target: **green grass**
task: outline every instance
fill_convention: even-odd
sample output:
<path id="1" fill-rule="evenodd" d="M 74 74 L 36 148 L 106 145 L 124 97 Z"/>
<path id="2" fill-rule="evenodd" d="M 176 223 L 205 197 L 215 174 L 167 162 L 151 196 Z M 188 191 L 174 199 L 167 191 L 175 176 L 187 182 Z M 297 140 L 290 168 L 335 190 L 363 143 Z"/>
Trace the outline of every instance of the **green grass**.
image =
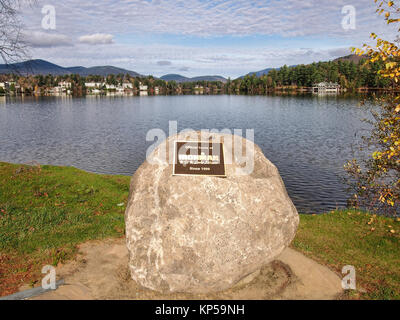
<path id="1" fill-rule="evenodd" d="M 76 252 L 76 245 L 89 240 L 124 236 L 124 212 L 129 190 L 130 177 L 92 174 L 70 167 L 16 165 L 0 162 L 0 296 L 15 292 L 21 284 L 36 284 L 41 278 L 41 267 L 46 264 L 56 265 L 73 257 Z M 337 211 L 321 215 L 301 215 L 299 228 L 292 247 L 339 273 L 344 265 L 352 265 L 356 268 L 357 286 L 360 290 L 347 292 L 345 298 L 362 299 L 400 299 L 400 222 L 390 218 L 379 217 L 358 211 Z"/>
<path id="2" fill-rule="evenodd" d="M 38 249 L 57 248 L 64 245 L 77 244 L 90 239 L 98 239 L 121 235 L 121 231 L 124 227 L 124 210 L 129 190 L 129 177 L 123 176 L 96 175 L 73 168 L 67 167 L 63 168 L 50 166 L 32 167 L 0 163 L 0 209 L 1 213 L 0 228 L 0 250 L 14 250 L 20 253 L 31 253 Z M 117 206 L 122 202 L 124 206 Z"/>
<path id="3" fill-rule="evenodd" d="M 40 269 L 43 263 L 50 263 L 55 265 L 73 256 L 77 244 L 93 239 L 100 239 L 112 237 L 120 237 L 124 231 L 124 212 L 129 190 L 129 183 L 130 177 L 124 176 L 97 175 L 69 167 L 15 165 L 0 162 L 0 293 L 13 291 L 21 282 L 14 283 L 19 277 L 28 278 L 34 282 L 37 281 Z"/>
<path id="4" fill-rule="evenodd" d="M 347 210 L 345 211 L 334 211 L 330 213 L 319 215 L 301 215 L 299 228 L 295 239 L 292 243 L 292 247 L 319 262 L 328 266 L 340 274 L 343 266 L 352 264 L 356 270 L 356 281 L 358 290 L 347 292 L 347 298 L 374 299 L 400 299 L 400 220 L 378 216 L 356 210 Z"/>

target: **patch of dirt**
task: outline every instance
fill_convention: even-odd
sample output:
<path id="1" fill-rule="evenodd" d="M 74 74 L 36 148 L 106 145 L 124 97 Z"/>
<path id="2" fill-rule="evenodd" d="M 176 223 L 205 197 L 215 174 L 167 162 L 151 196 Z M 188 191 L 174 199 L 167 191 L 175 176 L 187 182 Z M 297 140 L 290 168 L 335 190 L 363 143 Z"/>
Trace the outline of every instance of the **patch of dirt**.
<path id="1" fill-rule="evenodd" d="M 58 289 L 33 298 L 34 299 L 122 299 L 152 300 L 165 299 L 169 300 L 180 299 L 215 299 L 220 300 L 261 299 L 334 299 L 342 292 L 340 278 L 327 268 L 291 249 L 286 249 L 280 257 L 270 264 L 265 266 L 258 272 L 245 278 L 232 288 L 221 292 L 209 294 L 194 294 L 178 293 L 164 294 L 150 290 L 141 286 L 131 279 L 128 267 L 128 253 L 125 243 L 125 239 L 116 239 L 101 241 L 91 241 L 81 245 L 76 260 L 57 267 L 57 278 L 65 279 L 65 285 L 61 285 Z"/>

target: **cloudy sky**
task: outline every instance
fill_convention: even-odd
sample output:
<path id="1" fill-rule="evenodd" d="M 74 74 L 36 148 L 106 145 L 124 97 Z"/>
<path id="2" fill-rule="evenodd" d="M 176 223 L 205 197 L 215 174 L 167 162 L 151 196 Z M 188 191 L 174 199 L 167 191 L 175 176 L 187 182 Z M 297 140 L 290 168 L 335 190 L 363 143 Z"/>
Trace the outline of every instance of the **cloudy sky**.
<path id="1" fill-rule="evenodd" d="M 375 32 L 392 40 L 397 35 L 393 27 L 389 27 L 375 12 L 376 6 L 373 0 L 288 0 L 284 1 L 270 0 L 255 1 L 245 0 L 189 0 L 110 0 L 69 0 L 63 1 L 37 0 L 35 4 L 21 8 L 25 35 L 32 48 L 31 53 L 32 58 L 40 58 L 64 66 L 81 66 L 111 65 L 129 69 L 144 74 L 159 76 L 170 73 L 178 73 L 185 76 L 218 75 L 234 78 L 241 75 L 266 68 L 328 60 L 350 53 L 350 46 L 359 46 L 368 41 L 370 32 Z M 343 29 L 342 20 L 350 11 L 342 12 L 344 6 L 353 6 L 355 10 L 355 29 Z M 51 24 L 52 13 L 54 8 L 55 26 Z"/>

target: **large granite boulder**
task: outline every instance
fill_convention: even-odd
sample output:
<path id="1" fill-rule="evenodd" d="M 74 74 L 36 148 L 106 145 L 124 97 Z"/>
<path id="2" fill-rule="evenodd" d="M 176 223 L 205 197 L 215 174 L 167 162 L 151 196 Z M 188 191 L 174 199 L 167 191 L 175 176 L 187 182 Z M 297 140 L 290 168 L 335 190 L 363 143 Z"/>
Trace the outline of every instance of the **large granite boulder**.
<path id="1" fill-rule="evenodd" d="M 145 287 L 162 292 L 181 292 L 204 293 L 227 289 L 270 262 L 282 252 L 294 238 L 299 221 L 298 213 L 287 193 L 277 168 L 264 156 L 260 148 L 248 140 L 235 136 L 243 145 L 242 155 L 248 150 L 254 151 L 254 166 L 252 172 L 244 170 L 244 165 L 236 155 L 232 156 L 231 164 L 226 164 L 226 178 L 203 176 L 173 176 L 173 166 L 169 159 L 172 155 L 172 142 L 176 140 L 187 140 L 187 134 L 170 137 L 158 146 L 136 172 L 131 181 L 129 198 L 125 216 L 127 246 L 130 254 L 129 263 L 132 278 Z M 213 138 L 223 141 L 225 158 L 229 162 L 229 155 L 238 146 L 232 143 L 232 135 L 223 134 L 212 134 Z M 163 157 L 163 151 L 167 151 L 167 163 Z M 193 132 L 189 139 L 193 140 Z"/>

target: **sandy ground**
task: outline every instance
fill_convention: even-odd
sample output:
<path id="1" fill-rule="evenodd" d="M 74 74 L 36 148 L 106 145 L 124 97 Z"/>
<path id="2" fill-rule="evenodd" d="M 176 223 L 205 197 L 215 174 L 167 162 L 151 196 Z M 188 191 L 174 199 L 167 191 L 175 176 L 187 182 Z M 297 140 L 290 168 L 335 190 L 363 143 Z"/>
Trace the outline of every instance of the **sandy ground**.
<path id="1" fill-rule="evenodd" d="M 76 260 L 57 267 L 57 279 L 61 278 L 65 279 L 65 284 L 54 290 L 33 298 L 34 299 L 136 299 L 165 299 L 169 300 L 178 299 L 255 299 L 259 300 L 268 299 L 336 299 L 342 294 L 341 279 L 332 271 L 290 248 L 286 249 L 275 261 L 264 267 L 258 272 L 244 279 L 234 287 L 228 290 L 212 294 L 186 294 L 182 293 L 162 294 L 142 287 L 131 279 L 127 265 L 128 261 L 128 254 L 125 244 L 125 239 L 115 239 L 103 241 L 92 241 L 82 244 L 79 248 L 79 253 Z"/>

